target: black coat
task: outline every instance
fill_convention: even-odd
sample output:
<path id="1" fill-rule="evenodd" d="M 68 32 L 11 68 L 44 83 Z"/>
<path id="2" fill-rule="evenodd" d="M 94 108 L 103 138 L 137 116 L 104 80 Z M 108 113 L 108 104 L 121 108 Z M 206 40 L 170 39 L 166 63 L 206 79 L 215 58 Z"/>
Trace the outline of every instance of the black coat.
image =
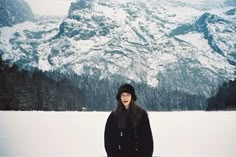
<path id="1" fill-rule="evenodd" d="M 106 123 L 105 130 L 105 147 L 108 157 L 151 157 L 153 152 L 153 140 L 149 120 L 147 113 L 143 110 L 142 111 L 139 115 L 138 123 L 137 123 L 136 127 L 122 129 L 118 127 L 116 116 L 116 115 L 113 110 L 109 116 Z"/>

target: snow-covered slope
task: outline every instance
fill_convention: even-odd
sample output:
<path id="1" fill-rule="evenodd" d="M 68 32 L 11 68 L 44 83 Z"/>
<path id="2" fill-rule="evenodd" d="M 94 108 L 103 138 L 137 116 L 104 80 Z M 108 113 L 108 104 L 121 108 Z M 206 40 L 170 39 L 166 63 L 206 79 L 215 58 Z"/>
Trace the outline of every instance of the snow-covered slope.
<path id="1" fill-rule="evenodd" d="M 236 34 L 235 7 L 233 1 L 226 1 L 228 2 L 213 0 L 209 1 L 165 0 L 153 0 L 149 1 L 139 0 L 127 0 L 123 1 L 113 0 L 79 0 L 71 5 L 68 16 L 63 21 L 50 19 L 40 19 L 36 22 L 27 22 L 10 27 L 4 27 L 0 29 L 1 33 L 0 40 L 0 52 L 3 59 L 17 64 L 21 67 L 27 69 L 35 67 L 45 71 L 57 71 L 69 77 L 70 74 L 84 75 L 101 79 L 112 79 L 116 76 L 125 79 L 139 83 L 143 83 L 153 87 L 184 91 L 193 94 L 203 94 L 207 96 L 223 82 L 235 78 L 236 52 Z"/>
<path id="2" fill-rule="evenodd" d="M 1 0 L 0 3 L 0 27 L 8 26 L 12 26 L 15 24 L 23 22 L 27 20 L 31 20 L 33 19 L 33 15 L 31 10 L 28 4 L 23 0 Z"/>

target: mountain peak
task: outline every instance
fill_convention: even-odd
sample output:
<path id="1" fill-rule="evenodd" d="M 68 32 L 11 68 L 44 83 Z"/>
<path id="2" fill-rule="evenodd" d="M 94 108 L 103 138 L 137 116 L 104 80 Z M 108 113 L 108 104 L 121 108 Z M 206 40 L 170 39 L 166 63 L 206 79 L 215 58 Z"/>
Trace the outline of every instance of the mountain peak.
<path id="1" fill-rule="evenodd" d="M 236 15 L 236 8 L 232 8 L 234 9 L 231 9 L 225 12 L 226 15 Z"/>
<path id="2" fill-rule="evenodd" d="M 15 24 L 23 22 L 29 20 L 33 20 L 33 14 L 28 4 L 23 0 L 1 0 L 0 3 L 1 16 L 0 17 L 0 27 L 8 26 L 12 26 Z"/>

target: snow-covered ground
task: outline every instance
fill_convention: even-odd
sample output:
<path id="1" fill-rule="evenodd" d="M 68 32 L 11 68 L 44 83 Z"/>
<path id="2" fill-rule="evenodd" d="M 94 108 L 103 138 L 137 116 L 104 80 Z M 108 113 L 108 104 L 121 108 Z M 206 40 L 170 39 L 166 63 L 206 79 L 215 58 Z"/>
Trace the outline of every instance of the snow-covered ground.
<path id="1" fill-rule="evenodd" d="M 109 113 L 110 112 L 26 112 L 0 111 L 0 157 L 57 157 L 100 157 L 106 155 L 104 148 L 103 138 L 106 119 Z M 199 112 L 149 112 L 149 116 L 151 124 L 154 140 L 154 155 L 159 157 L 236 157 L 236 127 L 235 123 L 236 119 L 236 111 L 222 112 Z"/>

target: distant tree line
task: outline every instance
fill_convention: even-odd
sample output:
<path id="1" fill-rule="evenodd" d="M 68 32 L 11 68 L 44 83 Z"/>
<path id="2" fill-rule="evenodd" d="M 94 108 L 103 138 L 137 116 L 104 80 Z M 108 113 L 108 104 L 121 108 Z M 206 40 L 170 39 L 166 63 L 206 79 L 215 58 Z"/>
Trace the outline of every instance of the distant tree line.
<path id="1" fill-rule="evenodd" d="M 88 110 L 107 111 L 114 109 L 116 105 L 116 94 L 118 89 L 121 84 L 126 82 L 129 79 L 116 75 L 109 76 L 109 79 L 100 79 L 99 74 L 94 76 L 88 75 L 79 76 L 70 72 L 64 76 L 57 71 L 43 72 L 39 70 L 27 71 L 18 69 L 16 65 L 10 66 L 0 59 L 0 110 L 33 110 L 56 111 L 77 111 L 84 107 Z M 171 90 L 164 88 L 163 89 L 151 87 L 144 83 L 129 82 L 135 87 L 138 98 L 137 103 L 146 109 L 152 111 L 162 111 L 203 110 L 207 109 L 207 100 L 204 95 L 198 94 L 193 95 L 179 90 Z"/>
<path id="2" fill-rule="evenodd" d="M 212 97 L 207 100 L 208 101 L 208 105 L 207 110 L 236 110 L 236 80 L 232 81 L 226 82 L 221 86 L 220 86 L 218 91 L 215 96 Z"/>
<path id="3" fill-rule="evenodd" d="M 74 110 L 78 110 L 82 108 L 81 103 L 81 99 L 82 93 L 79 88 L 72 86 L 67 80 L 63 79 L 56 81 L 48 77 L 42 72 L 38 70 L 34 70 L 31 72 L 24 70 L 19 70 L 16 65 L 11 66 L 11 67 L 0 59 L 0 110 L 34 110 L 55 111 Z"/>

